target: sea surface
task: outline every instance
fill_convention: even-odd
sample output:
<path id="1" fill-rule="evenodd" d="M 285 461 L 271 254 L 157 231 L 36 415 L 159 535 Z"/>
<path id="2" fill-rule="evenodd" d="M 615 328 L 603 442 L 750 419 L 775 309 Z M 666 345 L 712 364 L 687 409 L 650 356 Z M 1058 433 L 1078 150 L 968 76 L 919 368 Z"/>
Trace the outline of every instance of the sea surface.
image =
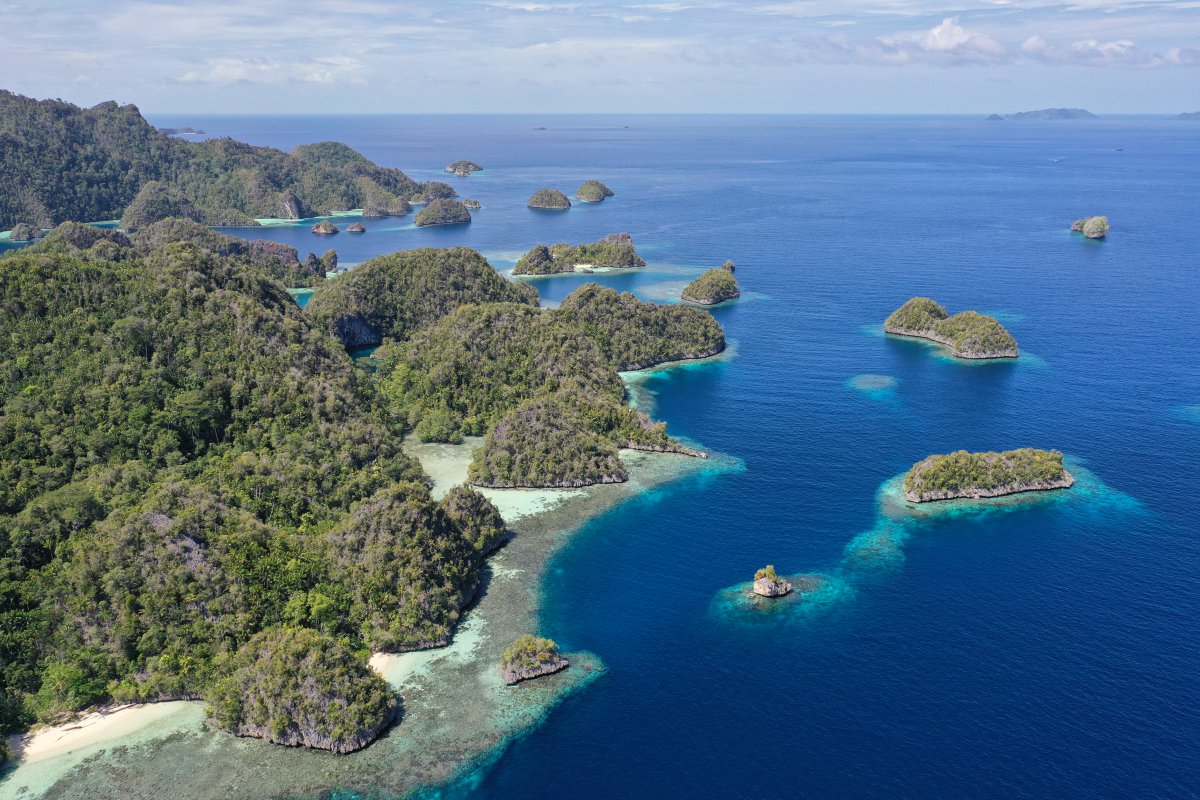
<path id="1" fill-rule="evenodd" d="M 627 230 L 651 266 L 640 272 L 538 279 L 535 285 L 550 304 L 588 280 L 669 302 L 702 270 L 733 258 L 744 297 L 712 310 L 734 345 L 733 357 L 649 377 L 655 412 L 676 433 L 744 461 L 745 470 L 679 482 L 641 496 L 588 523 L 556 557 L 545 580 L 541 634 L 604 659 L 608 674 L 555 710 L 540 728 L 441 793 L 447 797 L 1180 798 L 1200 796 L 1200 411 L 1200 204 L 1200 125 L 1145 117 L 1069 122 L 987 122 L 978 118 L 545 116 L 173 117 L 152 120 L 280 148 L 337 139 L 420 180 L 446 180 L 484 204 L 469 226 L 415 229 L 411 217 L 366 221 L 367 234 L 317 238 L 303 225 L 237 232 L 321 253 L 331 247 L 349 264 L 401 248 L 465 245 L 479 249 L 502 271 L 536 242 L 580 242 Z M 983 509 L 959 506 L 917 518 L 880 509 L 884 485 L 929 453 L 1023 447 L 1061 448 L 1080 481 L 1073 490 Z M 950 309 L 994 313 L 1017 338 L 1023 355 L 1013 363 L 963 363 L 926 344 L 883 336 L 882 319 L 912 295 L 930 295 Z M 828 592 L 773 609 L 746 607 L 735 588 L 768 562 L 784 574 L 823 572 Z M 561 213 L 532 211 L 523 202 L 540 187 L 572 191 L 589 177 L 609 183 L 616 197 Z M 1067 231 L 1074 218 L 1106 213 L 1113 227 L 1106 241 L 1087 241 Z M 445 176 L 440 167 L 464 157 L 487 167 L 469 179 Z"/>

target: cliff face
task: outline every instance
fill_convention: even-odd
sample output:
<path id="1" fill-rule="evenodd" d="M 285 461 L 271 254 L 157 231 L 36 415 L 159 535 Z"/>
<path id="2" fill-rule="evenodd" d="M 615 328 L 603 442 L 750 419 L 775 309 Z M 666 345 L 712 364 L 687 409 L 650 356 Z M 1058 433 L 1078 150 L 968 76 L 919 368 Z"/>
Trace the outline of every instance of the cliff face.
<path id="1" fill-rule="evenodd" d="M 951 348 L 955 357 L 969 359 L 1017 358 L 1020 352 L 1015 344 L 1009 347 L 987 348 L 968 346 L 963 347 L 957 346 L 954 339 L 929 329 L 918 330 L 885 324 L 885 332 L 890 334 L 925 339 L 945 345 Z"/>
<path id="2" fill-rule="evenodd" d="M 914 465 L 905 476 L 903 490 L 908 501 L 917 503 L 958 498 L 976 498 L 995 497 L 1029 491 L 1041 491 L 1071 487 L 1075 481 L 1064 466 L 1063 455 L 1060 451 L 1021 448 L 1003 452 L 974 452 L 961 451 L 931 455 Z"/>
<path id="3" fill-rule="evenodd" d="M 359 315 L 348 315 L 338 318 L 335 324 L 336 335 L 346 348 L 366 347 L 378 345 L 382 342 L 382 337 L 379 331 Z"/>
<path id="4" fill-rule="evenodd" d="M 913 491 L 905 490 L 905 496 L 909 501 L 918 503 L 959 498 L 976 499 L 996 497 L 1032 491 L 1044 491 L 1071 487 L 1075 481 L 1070 473 L 1064 470 L 1061 478 L 1056 479 L 1009 483 L 1001 486 L 989 488 L 969 488 L 950 490 L 929 490 Z"/>
<path id="5" fill-rule="evenodd" d="M 569 660 L 557 655 L 534 667 L 518 666 L 507 666 L 502 668 L 501 673 L 502 680 L 509 685 L 513 685 L 522 681 L 558 672 L 569 667 Z"/>

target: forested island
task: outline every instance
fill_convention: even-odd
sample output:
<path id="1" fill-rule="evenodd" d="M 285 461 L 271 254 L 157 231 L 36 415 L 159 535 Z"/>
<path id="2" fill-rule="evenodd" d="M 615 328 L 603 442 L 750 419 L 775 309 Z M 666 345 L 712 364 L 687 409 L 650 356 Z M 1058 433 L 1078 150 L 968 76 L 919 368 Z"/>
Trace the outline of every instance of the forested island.
<path id="1" fill-rule="evenodd" d="M 695 280 L 688 284 L 682 292 L 681 298 L 686 301 L 704 305 L 714 305 L 740 296 L 740 290 L 732 270 L 723 267 L 708 270 Z M 728 262 L 732 266 L 732 262 Z"/>
<path id="2" fill-rule="evenodd" d="M 1016 358 L 1019 354 L 1017 344 L 1011 335 L 995 318 L 972 311 L 966 311 L 950 316 L 944 307 L 926 297 L 915 297 L 908 301 L 888 317 L 884 325 L 885 332 L 895 335 L 927 339 L 950 347 L 954 356 L 966 359 Z"/>
<path id="3" fill-rule="evenodd" d="M 468 224 L 473 220 L 465 204 L 457 200 L 448 198 L 438 198 L 430 201 L 416 216 L 414 221 L 417 227 L 444 225 Z"/>
<path id="4" fill-rule="evenodd" d="M 396 703 L 366 668 L 364 653 L 427 647 L 445 643 L 479 583 L 483 558 L 504 534 L 503 523 L 488 500 L 463 487 L 435 503 L 419 465 L 401 451 L 405 418 L 328 332 L 327 320 L 305 316 L 272 274 L 285 268 L 276 249 L 222 237 L 192 221 L 170 220 L 142 228 L 134 237 L 75 223 L 61 225 L 42 241 L 0 259 L 3 293 L 0 386 L 6 409 L 0 423 L 0 501 L 5 659 L 0 663 L 0 723 L 7 732 L 109 701 L 208 698 L 214 723 L 240 734 L 344 752 L 364 745 L 391 720 Z M 392 317 L 420 324 L 421 311 L 392 311 Z M 429 301 L 437 286 L 393 302 Z"/>
<path id="5" fill-rule="evenodd" d="M 1004 115 L 1004 119 L 1011 120 L 1068 120 L 1097 119 L 1096 115 L 1084 109 L 1076 108 L 1049 108 L 1013 113 Z"/>
<path id="6" fill-rule="evenodd" d="M 585 202 L 601 202 L 607 198 L 611 197 L 615 194 L 608 186 L 601 182 L 596 180 L 589 180 L 582 183 L 575 193 L 576 198 Z"/>
<path id="7" fill-rule="evenodd" d="M 473 173 L 485 169 L 480 165 L 470 160 L 459 160 L 451 163 L 444 168 L 444 172 L 452 174 L 458 177 L 468 177 Z"/>
<path id="8" fill-rule="evenodd" d="M 519 259 L 513 270 L 513 275 L 546 275 L 576 272 L 580 269 L 599 268 L 642 268 L 646 263 L 636 251 L 632 238 L 627 232 L 610 234 L 595 242 L 576 245 L 561 243 L 550 246 L 538 244 Z"/>
<path id="9" fill-rule="evenodd" d="M 918 503 L 958 498 L 987 498 L 1023 492 L 1068 488 L 1074 484 L 1074 477 L 1064 468 L 1062 452 L 1024 448 L 1010 451 L 972 453 L 960 451 L 944 455 L 932 455 L 914 465 L 905 476 L 903 486 L 906 499 Z"/>
<path id="10" fill-rule="evenodd" d="M 131 218 L 143 225 L 171 216 L 185 216 L 212 225 L 257 225 L 256 218 L 300 219 L 326 215 L 336 210 L 363 209 L 365 216 L 404 215 L 412 210 L 405 198 L 430 191 L 399 170 L 378 166 L 342 143 L 326 142 L 299 146 L 289 153 L 221 138 L 197 142 L 177 138 L 148 124 L 135 106 L 108 102 L 86 109 L 58 100 L 40 101 L 0 90 L 0 136 L 5 144 L 0 150 L 6 185 L 0 196 L 0 231 L 22 223 L 48 228 L 67 220 L 87 221 L 123 219 L 140 192 L 152 181 L 168 188 L 154 187 L 154 198 L 142 197 Z"/>
<path id="11" fill-rule="evenodd" d="M 501 677 L 505 684 L 512 685 L 527 680 L 560 671 L 569 667 L 569 662 L 559 654 L 557 643 L 549 639 L 526 634 L 517 640 L 502 653 L 501 668 Z"/>
<path id="12" fill-rule="evenodd" d="M 527 202 L 529 208 L 549 210 L 567 210 L 571 208 L 571 201 L 560 191 L 555 189 L 548 188 L 537 191 Z"/>
<path id="13" fill-rule="evenodd" d="M 1110 227 L 1109 222 L 1106 216 L 1094 216 L 1079 219 L 1072 223 L 1071 230 L 1082 234 L 1084 237 L 1090 239 L 1102 239 L 1106 237 Z"/>

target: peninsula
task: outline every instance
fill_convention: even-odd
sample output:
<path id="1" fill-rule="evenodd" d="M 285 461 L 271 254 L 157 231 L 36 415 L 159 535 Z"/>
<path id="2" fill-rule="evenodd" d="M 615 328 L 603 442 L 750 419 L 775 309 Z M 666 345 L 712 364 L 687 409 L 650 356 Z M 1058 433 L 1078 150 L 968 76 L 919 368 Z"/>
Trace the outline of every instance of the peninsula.
<path id="1" fill-rule="evenodd" d="M 884 324 L 885 332 L 895 335 L 925 339 L 948 346 L 955 357 L 967 359 L 985 359 L 1016 358 L 1019 354 L 1017 344 L 1009 332 L 993 317 L 972 311 L 960 312 L 952 316 L 948 315 L 945 308 L 928 298 L 915 296 L 889 316 Z"/>
<path id="2" fill-rule="evenodd" d="M 906 500 L 917 503 L 960 498 L 978 499 L 1026 492 L 1068 488 L 1074 484 L 1074 477 L 1064 468 L 1062 452 L 1024 448 L 1010 451 L 972 453 L 960 451 L 944 455 L 932 455 L 914 465 L 905 476 L 903 487 Z"/>
<path id="3" fill-rule="evenodd" d="M 1092 239 L 1102 239 L 1106 237 L 1110 227 L 1109 222 L 1106 216 L 1095 216 L 1079 219 L 1072 223 L 1071 230 L 1073 232 L 1082 233 L 1085 238 Z"/>
<path id="4" fill-rule="evenodd" d="M 723 267 L 708 270 L 695 280 L 690 283 L 682 292 L 682 300 L 703 305 L 714 305 L 740 296 L 740 291 L 732 270 Z"/>
<path id="5" fill-rule="evenodd" d="M 616 233 L 608 235 L 598 241 L 573 246 L 565 243 L 559 243 L 549 247 L 543 244 L 536 245 L 519 260 L 513 270 L 513 275 L 547 275 L 567 273 L 596 268 L 640 268 L 647 264 L 636 251 L 632 238 L 629 233 Z"/>
<path id="6" fill-rule="evenodd" d="M 571 201 L 560 191 L 555 189 L 547 188 L 538 191 L 530 197 L 527 204 L 530 208 L 548 210 L 567 210 L 571 208 Z"/>
<path id="7" fill-rule="evenodd" d="M 20 221 L 47 228 L 65 221 L 108 220 L 125 217 L 128 208 L 150 182 L 169 187 L 169 192 L 153 186 L 153 197 L 170 201 L 158 205 L 145 196 L 135 209 L 137 224 L 145 225 L 168 217 L 185 216 L 212 225 L 256 226 L 258 218 L 304 219 L 359 208 L 368 216 L 407 214 L 411 210 L 404 198 L 431 190 L 397 169 L 381 167 L 344 144 L 329 142 L 302 145 L 287 152 L 222 138 L 194 141 L 167 134 L 150 125 L 135 106 L 106 102 L 86 109 L 58 100 L 41 101 L 0 90 L 0 116 L 5 122 L 5 190 L 0 197 L 0 231 Z"/>

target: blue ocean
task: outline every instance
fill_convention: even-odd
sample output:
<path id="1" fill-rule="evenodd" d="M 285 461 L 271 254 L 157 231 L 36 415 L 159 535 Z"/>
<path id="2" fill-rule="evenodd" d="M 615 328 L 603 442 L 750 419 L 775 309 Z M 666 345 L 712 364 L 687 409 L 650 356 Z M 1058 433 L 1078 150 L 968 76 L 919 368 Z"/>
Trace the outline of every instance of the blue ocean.
<path id="1" fill-rule="evenodd" d="M 502 271 L 536 242 L 581 242 L 627 230 L 650 265 L 637 273 L 551 278 L 535 283 L 548 304 L 590 279 L 652 300 L 671 301 L 700 271 L 734 259 L 743 297 L 712 310 L 731 342 L 730 357 L 654 375 L 643 384 L 670 430 L 742 464 L 645 493 L 584 524 L 557 556 L 545 581 L 541 634 L 603 658 L 608 672 L 494 761 L 443 790 L 446 797 L 1179 798 L 1200 796 L 1200 536 L 1195 500 L 1200 483 L 1200 245 L 1200 125 L 1133 116 L 1076 122 L 989 122 L 971 117 L 367 116 L 361 117 L 156 117 L 152 121 L 284 148 L 333 138 L 420 180 L 445 179 L 484 205 L 469 226 L 417 230 L 409 217 L 366 221 L 367 234 L 319 238 L 304 225 L 238 232 L 319 252 L 333 247 L 346 265 L 401 248 L 465 245 L 479 249 Z M 1077 488 L 1023 502 L 896 519 L 880 507 L 887 483 L 930 452 L 1060 448 L 1079 481 Z M 1021 344 L 1015 363 L 963 363 L 924 343 L 883 336 L 882 320 L 916 294 L 999 317 Z M 728 599 L 767 562 L 785 574 L 823 572 L 830 588 L 819 599 L 757 614 Z M 526 197 L 546 185 L 570 192 L 590 177 L 605 181 L 617 196 L 556 214 L 526 209 Z M 1068 232 L 1073 219 L 1107 214 L 1113 231 L 1101 242 Z M 442 166 L 464 157 L 487 167 L 468 179 L 445 177 Z"/>

